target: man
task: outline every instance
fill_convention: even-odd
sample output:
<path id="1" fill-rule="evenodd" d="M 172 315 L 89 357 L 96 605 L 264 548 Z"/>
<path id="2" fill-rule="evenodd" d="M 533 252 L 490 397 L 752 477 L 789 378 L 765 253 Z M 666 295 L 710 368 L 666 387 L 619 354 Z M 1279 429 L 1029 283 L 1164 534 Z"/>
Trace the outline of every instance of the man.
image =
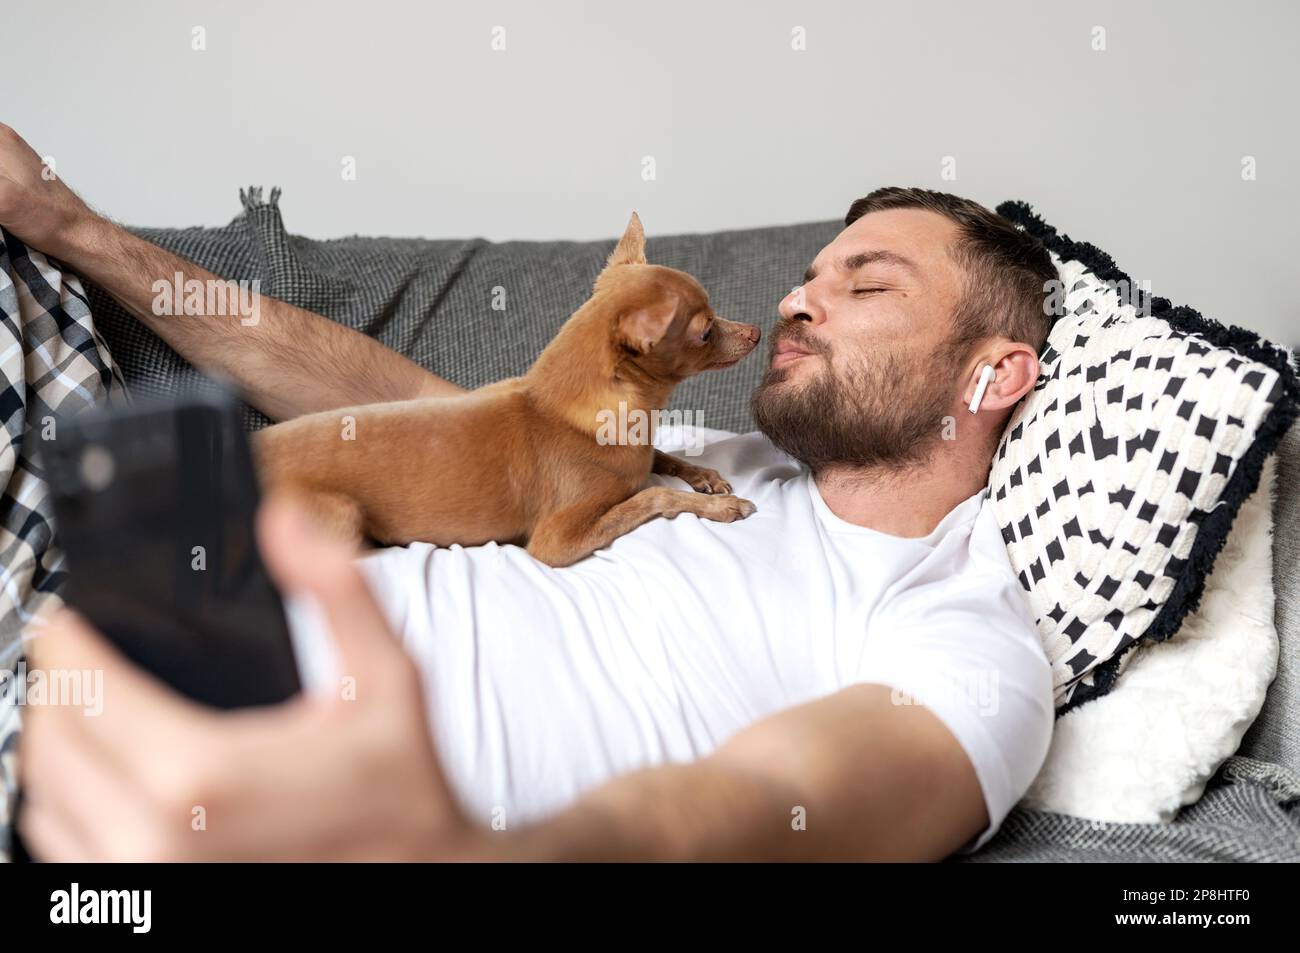
<path id="1" fill-rule="evenodd" d="M 1050 671 L 983 490 L 996 442 L 1016 402 L 1034 386 L 1045 329 L 1044 289 L 1056 274 L 1044 249 L 977 204 L 938 193 L 887 188 L 854 203 L 842 232 L 816 256 L 803 284 L 782 301 L 767 373 L 752 402 L 762 433 L 721 439 L 692 461 L 719 469 L 759 511 L 737 524 L 714 524 L 689 516 L 652 521 L 574 567 L 553 571 L 514 546 L 389 548 L 352 562 L 283 501 L 268 500 L 258 525 L 267 564 L 284 591 L 316 600 L 326 624 L 295 617 L 295 632 L 313 690 L 275 709 L 220 714 L 190 704 L 126 661 L 72 613 L 60 612 L 30 645 L 38 666 L 105 670 L 105 711 L 96 719 L 58 708 L 28 710 L 21 751 L 28 806 L 20 823 L 35 854 L 50 858 L 938 859 L 985 843 L 1041 767 L 1053 724 Z M 42 178 L 39 157 L 11 130 L 0 126 L 0 225 L 97 283 L 196 365 L 234 377 L 258 407 L 277 418 L 363 402 L 433 396 L 460 390 L 364 336 L 280 302 L 263 298 L 256 327 L 231 318 L 161 318 L 151 311 L 156 277 L 214 278 L 94 215 L 63 183 Z M 986 365 L 993 374 L 973 414 L 968 410 Z"/>

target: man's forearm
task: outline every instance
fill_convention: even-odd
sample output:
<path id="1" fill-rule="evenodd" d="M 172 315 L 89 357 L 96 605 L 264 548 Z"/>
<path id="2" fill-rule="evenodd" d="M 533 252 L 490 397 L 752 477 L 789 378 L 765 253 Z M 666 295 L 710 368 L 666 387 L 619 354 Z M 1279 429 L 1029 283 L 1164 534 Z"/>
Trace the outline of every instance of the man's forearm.
<path id="1" fill-rule="evenodd" d="M 665 861 L 811 859 L 824 854 L 828 847 L 819 836 L 796 828 L 794 812 L 802 800 L 793 790 L 780 787 L 769 778 L 757 776 L 706 759 L 695 763 L 657 767 L 622 776 L 587 794 L 569 808 L 550 819 L 515 833 L 501 832 L 487 837 L 489 858 L 529 861 L 599 861 L 620 860 Z"/>
<path id="2" fill-rule="evenodd" d="M 253 296 L 254 312 L 209 314 L 187 314 L 185 284 L 192 280 L 221 291 L 226 280 L 135 236 L 106 219 L 97 218 L 72 234 L 54 253 L 76 271 L 104 290 L 184 357 L 204 371 L 222 374 L 239 384 L 249 401 L 275 420 L 355 404 L 455 394 L 463 389 L 437 376 L 369 337 L 323 317 L 269 297 Z"/>
<path id="3" fill-rule="evenodd" d="M 525 860 L 939 860 L 971 840 L 989 821 L 982 789 L 970 758 L 942 720 L 924 706 L 898 704 L 889 685 L 858 683 L 832 695 L 773 714 L 734 735 L 710 755 L 694 763 L 665 765 L 620 776 L 592 791 L 552 818 L 516 832 L 485 833 L 481 839 L 489 856 Z"/>

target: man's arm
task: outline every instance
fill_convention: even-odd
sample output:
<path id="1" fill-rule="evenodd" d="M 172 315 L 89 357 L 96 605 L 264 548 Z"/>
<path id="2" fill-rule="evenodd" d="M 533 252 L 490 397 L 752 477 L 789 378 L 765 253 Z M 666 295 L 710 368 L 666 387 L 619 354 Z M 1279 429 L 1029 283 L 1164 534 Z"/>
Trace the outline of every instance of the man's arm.
<path id="1" fill-rule="evenodd" d="M 932 712 L 922 706 L 894 704 L 890 687 L 865 683 L 844 689 L 834 695 L 778 713 L 741 732 L 707 758 L 686 765 L 658 767 L 623 776 L 600 787 L 548 822 L 499 840 L 491 851 L 503 859 L 572 860 L 939 860 L 960 849 L 988 825 L 987 810 L 973 766 L 954 736 Z"/>
<path id="2" fill-rule="evenodd" d="M 89 209 L 61 180 L 46 173 L 40 157 L 10 128 L 0 123 L 0 223 L 30 245 L 66 263 L 73 270 L 98 285 L 195 366 L 225 375 L 241 386 L 251 402 L 274 419 L 356 404 L 458 394 L 463 390 L 361 333 L 273 298 L 256 296 L 256 322 L 248 314 L 185 315 L 184 294 L 176 295 L 178 273 L 182 289 L 186 281 L 222 281 L 217 276 L 135 236 Z M 155 309 L 157 281 L 166 282 L 168 307 Z"/>
<path id="3" fill-rule="evenodd" d="M 222 373 L 237 382 L 254 405 L 276 420 L 336 407 L 459 393 L 463 390 L 364 334 L 274 298 L 255 296 L 256 321 L 235 315 L 184 315 L 184 296 L 174 296 L 177 273 L 181 289 L 189 280 L 222 281 L 215 275 L 133 235 L 106 219 L 99 218 L 62 257 L 78 273 L 98 285 L 189 361 L 205 371 Z M 171 315 L 156 315 L 154 282 L 166 282 Z"/>

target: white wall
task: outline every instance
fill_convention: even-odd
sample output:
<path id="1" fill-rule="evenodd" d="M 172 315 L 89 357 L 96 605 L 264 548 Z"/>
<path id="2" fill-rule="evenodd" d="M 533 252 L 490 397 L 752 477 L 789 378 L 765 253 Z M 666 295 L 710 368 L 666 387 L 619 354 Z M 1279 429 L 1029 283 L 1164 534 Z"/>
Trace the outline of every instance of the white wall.
<path id="1" fill-rule="evenodd" d="M 290 230 L 319 237 L 361 234 L 538 238 L 611 237 L 636 207 L 652 235 L 839 217 L 852 199 L 882 184 L 913 184 L 956 191 L 990 204 L 1020 196 L 1069 233 L 1104 246 L 1137 279 L 1210 315 L 1300 345 L 1292 236 L 1300 202 L 1299 61 L 1293 51 L 1300 5 L 1286 2 L 776 2 L 479 2 L 164 0 L 64 1 L 0 0 L 0 36 L 6 87 L 0 110 L 92 203 L 122 221 L 144 225 L 220 224 L 235 215 L 240 184 L 280 184 Z M 1256 158 L 1257 180 L 1242 181 L 1242 156 Z M 642 181 L 642 156 L 655 157 L 657 180 Z M 343 181 L 341 159 L 355 156 L 357 180 Z M 940 178 L 944 156 L 956 157 L 956 181 Z M 496 25 L 506 27 L 506 51 L 489 47 Z M 795 26 L 806 28 L 807 50 L 790 49 Z M 195 26 L 206 30 L 206 51 L 190 49 Z M 1096 26 L 1106 29 L 1106 50 L 1091 49 Z"/>

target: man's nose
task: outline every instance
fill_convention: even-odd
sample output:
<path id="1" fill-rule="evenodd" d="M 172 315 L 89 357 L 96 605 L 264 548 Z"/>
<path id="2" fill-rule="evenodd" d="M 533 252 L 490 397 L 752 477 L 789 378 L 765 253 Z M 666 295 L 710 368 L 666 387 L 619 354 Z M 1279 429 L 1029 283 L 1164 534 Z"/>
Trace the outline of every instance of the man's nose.
<path id="1" fill-rule="evenodd" d="M 778 309 L 781 316 L 789 321 L 800 321 L 810 324 L 819 324 L 822 318 L 820 309 L 810 296 L 807 284 L 796 286 L 782 301 Z"/>

